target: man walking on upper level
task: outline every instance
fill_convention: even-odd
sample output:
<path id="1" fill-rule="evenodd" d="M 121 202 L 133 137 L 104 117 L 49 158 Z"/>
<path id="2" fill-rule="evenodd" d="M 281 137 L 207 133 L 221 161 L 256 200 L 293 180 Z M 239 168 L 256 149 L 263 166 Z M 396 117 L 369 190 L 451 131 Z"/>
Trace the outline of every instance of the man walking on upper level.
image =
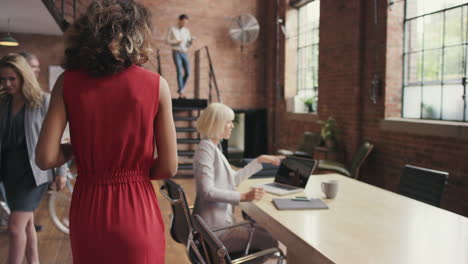
<path id="1" fill-rule="evenodd" d="M 189 18 L 186 14 L 179 15 L 178 25 L 170 28 L 168 34 L 167 38 L 167 42 L 171 45 L 172 49 L 172 56 L 176 67 L 177 75 L 178 90 L 179 98 L 185 98 L 183 91 L 184 91 L 185 85 L 188 79 L 190 70 L 189 59 L 187 53 L 188 48 L 192 45 L 192 41 L 194 40 L 191 35 L 189 30 L 186 26 L 188 22 Z M 182 75 L 182 70 L 184 72 Z"/>

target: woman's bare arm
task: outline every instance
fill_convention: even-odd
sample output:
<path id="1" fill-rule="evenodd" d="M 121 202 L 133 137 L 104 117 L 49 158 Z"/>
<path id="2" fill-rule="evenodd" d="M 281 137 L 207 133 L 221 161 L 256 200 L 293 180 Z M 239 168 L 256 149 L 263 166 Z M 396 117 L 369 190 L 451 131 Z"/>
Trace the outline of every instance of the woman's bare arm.
<path id="1" fill-rule="evenodd" d="M 65 106 L 63 98 L 63 73 L 55 83 L 48 111 L 44 120 L 37 145 L 36 150 L 36 165 L 43 170 L 54 168 L 62 165 L 72 157 L 72 149 L 70 144 L 61 145 L 61 139 L 67 122 L 67 118 Z"/>
<path id="2" fill-rule="evenodd" d="M 154 126 L 155 139 L 158 157 L 153 164 L 151 177 L 155 179 L 166 179 L 175 175 L 177 171 L 177 166 L 178 162 L 177 151 L 176 132 L 172 112 L 172 101 L 168 84 L 164 78 L 160 77 L 159 100 L 159 109 L 155 119 Z"/>

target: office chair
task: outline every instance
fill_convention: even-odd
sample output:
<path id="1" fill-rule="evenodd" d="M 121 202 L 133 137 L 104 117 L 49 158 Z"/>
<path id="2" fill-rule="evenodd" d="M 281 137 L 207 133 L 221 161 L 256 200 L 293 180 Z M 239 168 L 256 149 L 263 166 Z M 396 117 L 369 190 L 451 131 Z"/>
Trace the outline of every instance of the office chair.
<path id="1" fill-rule="evenodd" d="M 278 154 L 288 156 L 295 156 L 305 158 L 313 158 L 313 155 L 316 147 L 321 143 L 322 139 L 320 134 L 315 132 L 306 131 L 303 135 L 299 144 L 298 145 L 296 150 L 294 151 L 282 149 L 278 150 Z"/>
<path id="2" fill-rule="evenodd" d="M 164 180 L 164 185 L 160 187 L 160 193 L 170 202 L 173 214 L 171 220 L 170 229 L 170 233 L 173 240 L 186 246 L 188 257 L 193 258 L 194 251 L 190 250 L 193 233 L 193 218 L 186 197 L 185 193 L 182 187 L 170 179 Z M 238 256 L 249 255 L 250 245 L 253 236 L 254 228 L 254 223 L 250 221 L 241 221 L 229 226 L 213 229 L 212 232 L 217 232 L 245 225 L 250 225 L 250 232 L 245 251 L 241 252 L 231 252 L 231 255 Z"/>
<path id="3" fill-rule="evenodd" d="M 445 172 L 428 169 L 406 164 L 403 170 L 403 173 L 400 179 L 399 189 L 399 193 L 410 198 L 438 207 L 440 207 L 444 190 L 449 174 Z"/>
<path id="4" fill-rule="evenodd" d="M 323 171 L 324 170 L 328 171 L 329 170 L 337 172 L 346 176 L 354 178 L 354 179 L 358 179 L 359 177 L 360 168 L 371 152 L 374 146 L 374 145 L 366 141 L 360 147 L 354 155 L 349 165 L 344 164 L 339 162 L 326 160 L 320 160 L 318 164 L 318 169 Z"/>
<path id="5" fill-rule="evenodd" d="M 274 254 L 279 254 L 277 263 L 281 264 L 285 256 L 279 248 L 271 248 L 257 252 L 234 259 L 231 258 L 232 255 L 228 252 L 226 248 L 213 232 L 208 227 L 201 217 L 197 213 L 194 216 L 194 226 L 195 234 L 191 243 L 191 248 L 194 252 L 191 259 L 192 263 L 209 264 L 234 264 L 247 263 L 251 261 L 254 261 L 267 256 L 274 256 Z"/>
<path id="6" fill-rule="evenodd" d="M 164 185 L 160 186 L 160 193 L 170 202 L 173 214 L 172 216 L 170 228 L 170 234 L 174 241 L 181 243 L 187 246 L 189 241 L 189 236 L 191 235 L 193 228 L 192 217 L 183 188 L 172 180 L 169 179 L 164 181 Z"/>

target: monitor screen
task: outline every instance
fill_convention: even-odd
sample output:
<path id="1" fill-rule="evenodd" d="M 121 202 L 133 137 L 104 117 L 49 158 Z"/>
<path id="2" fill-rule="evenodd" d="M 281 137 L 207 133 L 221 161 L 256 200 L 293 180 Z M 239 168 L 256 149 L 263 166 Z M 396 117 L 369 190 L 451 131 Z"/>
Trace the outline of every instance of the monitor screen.
<path id="1" fill-rule="evenodd" d="M 316 161 L 311 159 L 307 159 L 294 157 L 288 157 L 283 159 L 279 168 L 277 174 L 275 178 L 275 182 L 295 186 L 301 188 L 305 188 L 309 177 L 312 171 L 315 166 Z"/>

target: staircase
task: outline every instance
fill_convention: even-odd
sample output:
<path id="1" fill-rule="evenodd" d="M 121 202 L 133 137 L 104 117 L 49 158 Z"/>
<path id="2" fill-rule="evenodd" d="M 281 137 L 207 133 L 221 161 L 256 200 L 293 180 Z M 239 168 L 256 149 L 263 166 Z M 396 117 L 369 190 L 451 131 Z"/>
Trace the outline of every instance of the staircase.
<path id="1" fill-rule="evenodd" d="M 65 32 L 72 22 L 73 23 L 77 16 L 84 11 L 86 7 L 91 1 L 87 0 L 41 0 L 63 32 Z"/>
<path id="2" fill-rule="evenodd" d="M 176 127 L 179 161 L 177 177 L 193 177 L 193 158 L 195 149 L 200 141 L 200 136 L 195 127 L 195 122 L 199 117 L 201 110 L 207 107 L 208 101 L 204 99 L 172 99 L 173 111 L 174 119 Z"/>

